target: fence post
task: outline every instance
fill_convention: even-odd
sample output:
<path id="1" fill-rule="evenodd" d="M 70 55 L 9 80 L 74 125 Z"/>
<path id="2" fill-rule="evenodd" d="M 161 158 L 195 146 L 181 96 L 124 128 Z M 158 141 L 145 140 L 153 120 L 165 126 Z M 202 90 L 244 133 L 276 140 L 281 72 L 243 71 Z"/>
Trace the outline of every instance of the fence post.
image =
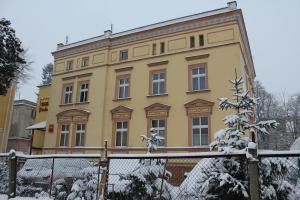
<path id="1" fill-rule="evenodd" d="M 53 182 L 54 168 L 55 162 L 54 164 L 55 160 L 53 156 L 52 160 L 51 175 L 50 184 L 50 186 L 49 190 L 50 188 L 49 194 L 49 198 L 51 198 L 52 188 Z"/>
<path id="2" fill-rule="evenodd" d="M 109 161 L 107 155 L 107 148 L 108 148 L 107 144 L 107 140 L 105 140 L 104 143 L 105 143 L 104 146 L 104 157 L 102 161 L 101 162 L 101 167 L 103 167 L 101 178 L 100 185 L 100 195 L 99 193 L 100 198 L 106 199 L 107 187 L 108 173 Z"/>
<path id="3" fill-rule="evenodd" d="M 259 175 L 259 171 L 258 164 L 259 162 L 257 158 L 257 147 L 255 143 L 251 143 L 255 145 L 256 146 L 249 145 L 247 149 L 248 152 L 246 153 L 250 156 L 246 156 L 248 157 L 248 174 L 249 178 L 250 196 L 251 200 L 259 200 L 260 198 Z"/>
<path id="4" fill-rule="evenodd" d="M 8 164 L 9 170 L 9 189 L 8 194 L 9 198 L 14 198 L 16 195 L 16 177 L 17 168 L 16 170 L 17 164 L 17 159 L 16 154 L 14 150 L 11 150 L 9 153 L 9 160 Z"/>

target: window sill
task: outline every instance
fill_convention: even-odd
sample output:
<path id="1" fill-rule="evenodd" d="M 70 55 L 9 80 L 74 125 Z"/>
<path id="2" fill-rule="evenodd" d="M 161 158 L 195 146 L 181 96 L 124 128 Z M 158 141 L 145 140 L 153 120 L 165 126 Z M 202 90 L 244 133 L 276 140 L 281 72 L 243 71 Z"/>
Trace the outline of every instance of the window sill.
<path id="1" fill-rule="evenodd" d="M 152 95 L 148 95 L 146 96 L 147 98 L 158 97 L 168 96 L 168 93 L 163 93 L 165 94 Z"/>
<path id="2" fill-rule="evenodd" d="M 203 89 L 205 90 L 190 91 L 187 91 L 186 94 L 190 94 L 201 93 L 206 93 L 212 91 L 208 89 Z"/>
<path id="3" fill-rule="evenodd" d="M 73 103 L 70 103 L 66 104 L 60 104 L 59 107 L 71 106 L 75 104 Z"/>
<path id="4" fill-rule="evenodd" d="M 131 97 L 129 97 L 125 98 L 114 99 L 111 101 L 118 101 L 131 100 Z"/>
<path id="5" fill-rule="evenodd" d="M 87 101 L 85 102 L 76 102 L 75 105 L 88 104 L 91 102 Z"/>

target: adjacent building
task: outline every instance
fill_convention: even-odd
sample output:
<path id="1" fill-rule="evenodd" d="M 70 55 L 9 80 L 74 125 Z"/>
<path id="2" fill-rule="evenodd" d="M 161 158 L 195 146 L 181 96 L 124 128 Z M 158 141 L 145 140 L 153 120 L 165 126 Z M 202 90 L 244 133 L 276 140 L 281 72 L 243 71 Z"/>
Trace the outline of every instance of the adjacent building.
<path id="1" fill-rule="evenodd" d="M 244 89 L 252 92 L 255 72 L 246 30 L 241 9 L 236 9 L 236 2 L 230 2 L 227 7 L 158 23 L 114 34 L 110 31 L 105 31 L 104 35 L 65 45 L 58 43 L 57 50 L 53 52 L 54 60 L 53 78 L 49 93 L 46 122 L 47 126 L 43 136 L 38 140 L 43 144 L 39 151 L 46 153 L 89 153 L 102 151 L 106 139 L 111 152 L 138 152 L 145 151 L 145 146 L 140 139 L 140 135 L 147 132 L 152 126 L 165 139 L 158 143 L 160 151 L 166 152 L 191 151 L 207 151 L 216 131 L 224 126 L 222 120 L 227 113 L 218 109 L 218 98 L 225 96 L 230 97 L 232 93 L 228 80 L 233 79 L 235 71 L 244 78 Z"/>
<path id="2" fill-rule="evenodd" d="M 13 111 L 10 130 L 8 139 L 7 150 L 8 151 L 12 149 L 26 153 L 30 153 L 31 139 L 31 131 L 26 129 L 26 128 L 34 123 L 35 116 L 36 110 L 36 103 L 26 100 L 15 100 L 13 106 Z"/>

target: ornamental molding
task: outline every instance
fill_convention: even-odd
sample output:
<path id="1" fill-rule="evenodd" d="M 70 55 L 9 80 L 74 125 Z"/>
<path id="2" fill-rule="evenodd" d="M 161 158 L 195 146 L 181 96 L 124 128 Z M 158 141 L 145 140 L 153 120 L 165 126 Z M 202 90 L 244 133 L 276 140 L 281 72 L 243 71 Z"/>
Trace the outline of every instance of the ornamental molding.
<path id="1" fill-rule="evenodd" d="M 214 102 L 207 101 L 207 100 L 200 99 L 196 99 L 194 100 L 189 102 L 185 104 L 184 105 L 186 109 L 186 114 L 189 115 L 209 114 L 213 113 L 212 112 L 212 108 L 214 104 Z"/>
<path id="2" fill-rule="evenodd" d="M 133 109 L 120 105 L 122 106 L 119 106 L 111 110 L 112 118 L 113 119 L 131 119 L 131 114 L 133 111 Z"/>

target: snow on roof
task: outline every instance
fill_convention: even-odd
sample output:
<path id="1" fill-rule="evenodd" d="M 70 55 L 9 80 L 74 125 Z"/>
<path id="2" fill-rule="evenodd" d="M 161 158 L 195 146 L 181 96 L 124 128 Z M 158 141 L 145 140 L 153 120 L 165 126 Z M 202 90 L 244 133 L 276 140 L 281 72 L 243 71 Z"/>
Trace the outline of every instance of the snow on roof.
<path id="1" fill-rule="evenodd" d="M 41 130 L 46 129 L 46 121 L 42 121 L 42 122 L 37 123 L 26 128 L 26 130 Z"/>

